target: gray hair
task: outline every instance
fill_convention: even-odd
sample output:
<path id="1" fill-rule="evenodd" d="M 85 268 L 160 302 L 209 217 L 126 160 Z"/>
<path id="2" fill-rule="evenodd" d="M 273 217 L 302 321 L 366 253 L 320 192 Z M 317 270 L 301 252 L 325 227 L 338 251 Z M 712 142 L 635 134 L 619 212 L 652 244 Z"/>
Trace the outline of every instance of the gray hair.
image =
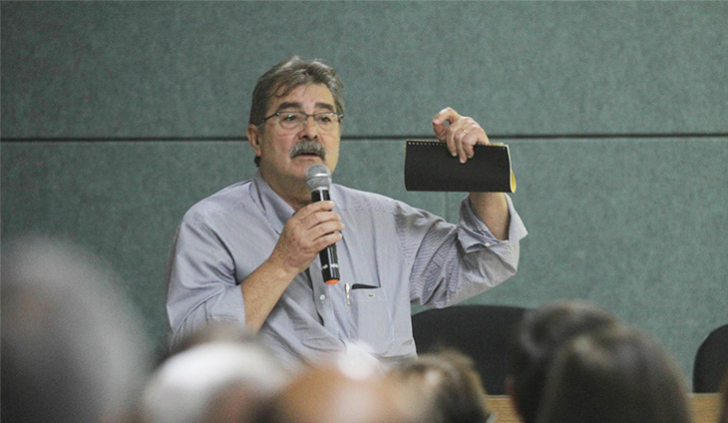
<path id="1" fill-rule="evenodd" d="M 123 283 L 102 260 L 71 244 L 43 238 L 18 238 L 3 250 L 2 283 L 2 320 L 9 323 L 2 327 L 2 418 L 7 421 L 39 422 L 124 421 L 136 412 L 137 395 L 151 367 L 151 344 L 144 332 L 138 313 L 119 288 Z"/>
<path id="2" fill-rule="evenodd" d="M 274 66 L 259 78 L 253 92 L 249 123 L 255 125 L 262 125 L 270 100 L 274 96 L 283 97 L 300 85 L 321 84 L 326 86 L 332 94 L 335 103 L 336 113 L 344 114 L 343 84 L 337 75 L 335 69 L 316 59 L 309 61 L 304 60 L 297 56 L 293 56 L 288 59 Z"/>

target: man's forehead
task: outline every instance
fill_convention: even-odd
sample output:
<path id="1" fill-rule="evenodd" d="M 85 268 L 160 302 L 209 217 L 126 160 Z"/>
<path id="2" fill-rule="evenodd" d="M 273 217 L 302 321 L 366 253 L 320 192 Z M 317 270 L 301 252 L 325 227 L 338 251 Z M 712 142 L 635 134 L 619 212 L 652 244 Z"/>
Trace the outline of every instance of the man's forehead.
<path id="1" fill-rule="evenodd" d="M 276 95 L 272 96 L 272 101 L 269 106 L 269 111 L 277 111 L 288 108 L 297 109 L 301 109 L 305 106 L 311 104 L 317 109 L 324 109 L 334 111 L 335 107 L 333 96 L 328 88 L 322 84 L 305 84 L 294 87 L 286 94 L 280 97 Z M 285 91 L 284 87 L 280 87 L 277 91 Z"/>

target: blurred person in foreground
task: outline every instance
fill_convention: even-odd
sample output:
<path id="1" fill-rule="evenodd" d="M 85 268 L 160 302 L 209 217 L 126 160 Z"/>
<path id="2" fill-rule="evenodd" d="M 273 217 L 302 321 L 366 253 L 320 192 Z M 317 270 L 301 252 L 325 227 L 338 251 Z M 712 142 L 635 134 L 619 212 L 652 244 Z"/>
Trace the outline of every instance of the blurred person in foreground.
<path id="1" fill-rule="evenodd" d="M 517 326 L 509 344 L 507 372 L 505 391 L 509 396 L 517 413 L 524 423 L 534 423 L 546 380 L 546 372 L 553 358 L 562 346 L 575 336 L 620 323 L 615 316 L 589 303 L 580 301 L 569 301 L 545 305 L 539 308 L 527 311 L 522 320 Z"/>
<path id="2" fill-rule="evenodd" d="M 367 343 L 370 354 L 387 363 L 416 355 L 411 324 L 411 303 L 441 308 L 472 297 L 502 283 L 516 272 L 520 252 L 519 241 L 528 234 L 509 197 L 500 192 L 472 192 L 461 202 L 459 224 L 448 223 L 444 219 L 391 198 L 334 184 L 329 189 L 331 201 L 313 202 L 306 181 L 307 170 L 314 165 L 323 165 L 333 175 L 339 160 L 344 113 L 343 84 L 333 68 L 317 60 L 307 61 L 295 56 L 274 66 L 257 80 L 246 133 L 259 170 L 251 180 L 236 183 L 197 203 L 185 214 L 174 241 L 168 274 L 167 311 L 172 344 L 212 321 L 234 321 L 258 333 L 285 366 L 294 369 L 345 349 L 347 343 Z M 454 158 L 464 164 L 474 155 L 473 145 L 490 143 L 480 123 L 447 107 L 426 122 Z M 336 243 L 341 280 L 338 284 L 325 284 L 318 258 L 319 251 Z M 402 119 L 383 112 L 382 119 Z"/>
<path id="3" fill-rule="evenodd" d="M 137 395 L 151 367 L 151 349 L 134 309 L 117 289 L 121 283 L 99 259 L 72 245 L 40 238 L 21 238 L 4 245 L 2 262 L 2 418 L 4 423 L 91 422 L 113 423 L 133 421 L 136 417 Z"/>
<path id="4" fill-rule="evenodd" d="M 345 352 L 333 354 L 315 365 L 308 366 L 295 377 L 267 407 L 258 423 L 417 423 L 426 422 L 421 418 L 420 405 L 399 383 L 385 377 L 385 369 L 362 349 L 350 345 Z"/>
<path id="5" fill-rule="evenodd" d="M 144 391 L 141 409 L 141 423 L 243 423 L 256 421 L 261 406 L 280 390 L 288 380 L 288 376 L 265 348 L 252 339 L 242 339 L 240 334 L 228 326 L 221 326 L 207 330 L 190 340 L 188 346 L 172 355 L 161 364 L 150 379 Z"/>
<path id="6" fill-rule="evenodd" d="M 429 423 L 485 423 L 491 421 L 492 415 L 487 406 L 487 397 L 478 373 L 471 358 L 457 351 L 447 350 L 423 354 L 414 359 L 394 365 L 389 371 L 389 377 L 402 384 L 407 393 L 413 396 L 414 401 L 422 408 L 422 421 Z"/>
<path id="7" fill-rule="evenodd" d="M 625 327 L 613 326 L 573 338 L 560 350 L 548 371 L 547 382 L 538 412 L 537 423 L 691 423 L 693 419 L 684 378 L 675 364 L 659 344 L 645 334 Z"/>

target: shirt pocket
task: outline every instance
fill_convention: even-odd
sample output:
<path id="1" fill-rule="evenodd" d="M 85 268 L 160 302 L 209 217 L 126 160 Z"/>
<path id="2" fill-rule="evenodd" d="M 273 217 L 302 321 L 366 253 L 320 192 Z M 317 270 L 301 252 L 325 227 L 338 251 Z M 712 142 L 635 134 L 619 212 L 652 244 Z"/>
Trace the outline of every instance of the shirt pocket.
<path id="1" fill-rule="evenodd" d="M 381 288 L 367 287 L 368 288 L 351 289 L 350 295 L 352 310 L 352 319 L 355 327 L 357 338 L 357 342 L 364 344 L 371 353 L 383 355 L 392 347 L 394 333 L 385 290 Z"/>

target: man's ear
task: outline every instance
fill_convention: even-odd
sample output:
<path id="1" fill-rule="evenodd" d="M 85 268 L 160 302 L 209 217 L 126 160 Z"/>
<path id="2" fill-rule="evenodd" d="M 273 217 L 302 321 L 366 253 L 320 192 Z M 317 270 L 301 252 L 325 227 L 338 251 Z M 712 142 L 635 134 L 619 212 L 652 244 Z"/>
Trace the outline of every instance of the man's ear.
<path id="1" fill-rule="evenodd" d="M 260 157 L 262 153 L 262 135 L 257 125 L 249 124 L 246 131 L 249 142 L 256 156 Z"/>

